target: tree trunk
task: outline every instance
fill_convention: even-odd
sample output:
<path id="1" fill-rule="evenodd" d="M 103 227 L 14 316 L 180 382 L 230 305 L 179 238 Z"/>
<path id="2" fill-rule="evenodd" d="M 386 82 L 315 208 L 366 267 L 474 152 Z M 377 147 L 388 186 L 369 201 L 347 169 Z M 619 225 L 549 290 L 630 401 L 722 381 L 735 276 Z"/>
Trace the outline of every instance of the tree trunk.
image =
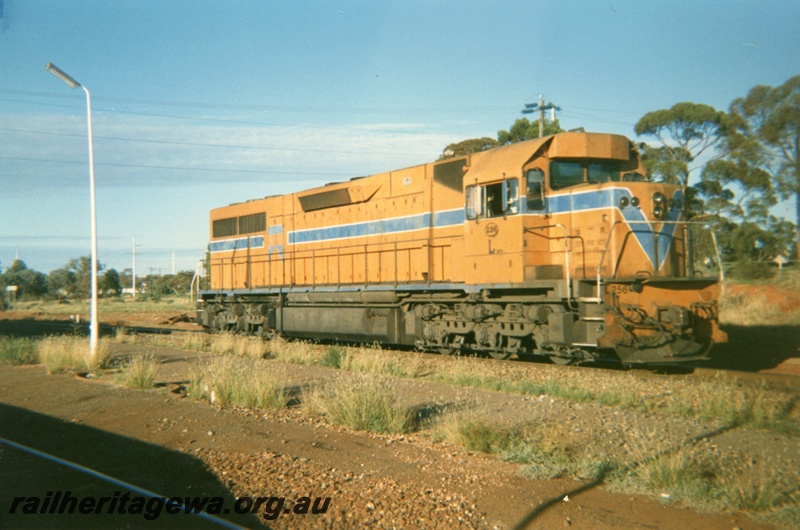
<path id="1" fill-rule="evenodd" d="M 800 261 L 800 134 L 796 134 L 794 139 L 795 143 L 794 155 L 795 157 L 795 192 L 796 214 L 796 220 L 795 257 L 799 263 Z"/>

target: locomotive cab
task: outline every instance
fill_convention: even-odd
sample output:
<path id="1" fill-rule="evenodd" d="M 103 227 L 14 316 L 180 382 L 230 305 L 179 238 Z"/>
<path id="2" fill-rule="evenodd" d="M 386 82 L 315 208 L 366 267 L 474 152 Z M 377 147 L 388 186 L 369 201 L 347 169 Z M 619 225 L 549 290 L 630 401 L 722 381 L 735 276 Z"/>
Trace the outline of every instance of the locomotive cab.
<path id="1" fill-rule="evenodd" d="M 530 306 L 522 305 L 541 329 L 534 336 L 532 350 L 563 363 L 602 357 L 601 351 L 611 351 L 624 363 L 682 362 L 704 360 L 713 342 L 726 342 L 726 335 L 717 328 L 718 277 L 702 277 L 694 266 L 693 235 L 704 228 L 683 221 L 683 191 L 680 186 L 647 181 L 642 163 L 631 143 L 622 136 L 564 132 L 541 141 L 532 156 L 530 150 L 516 157 L 518 148 L 512 145 L 472 160 L 465 175 L 465 277 L 469 283 L 481 284 L 497 293 L 512 287 L 527 294 Z M 561 299 L 564 305 L 547 304 L 550 299 Z"/>

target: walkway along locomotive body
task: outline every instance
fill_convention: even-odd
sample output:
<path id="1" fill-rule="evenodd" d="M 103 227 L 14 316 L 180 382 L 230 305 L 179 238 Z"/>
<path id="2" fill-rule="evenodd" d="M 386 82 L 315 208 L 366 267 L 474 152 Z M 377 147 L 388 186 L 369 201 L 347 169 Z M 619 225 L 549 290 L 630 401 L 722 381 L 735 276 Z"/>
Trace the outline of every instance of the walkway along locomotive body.
<path id="1" fill-rule="evenodd" d="M 692 236 L 698 228 L 682 220 L 683 191 L 679 186 L 645 181 L 642 163 L 630 141 L 618 135 L 570 132 L 282 196 L 269 197 L 211 210 L 207 283 L 199 297 L 198 320 L 205 328 L 349 341 L 375 341 L 449 353 L 465 350 L 484 351 L 499 359 L 522 353 L 544 355 L 560 363 L 615 357 L 625 364 L 690 362 L 705 359 L 712 344 L 727 340 L 717 326 L 719 278 L 699 276 L 693 266 Z"/>

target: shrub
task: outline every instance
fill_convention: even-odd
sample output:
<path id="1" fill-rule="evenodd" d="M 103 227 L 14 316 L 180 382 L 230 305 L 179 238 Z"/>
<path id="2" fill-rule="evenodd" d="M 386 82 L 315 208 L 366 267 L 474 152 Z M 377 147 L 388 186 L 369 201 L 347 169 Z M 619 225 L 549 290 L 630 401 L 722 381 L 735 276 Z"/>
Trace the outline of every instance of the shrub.
<path id="1" fill-rule="evenodd" d="M 776 273 L 776 269 L 765 262 L 747 260 L 743 260 L 736 263 L 732 268 L 731 273 L 734 278 L 744 280 L 767 279 L 774 277 Z"/>
<path id="2" fill-rule="evenodd" d="M 337 345 L 330 345 L 319 362 L 320 366 L 334 368 L 341 368 L 344 359 L 346 355 L 346 350 L 344 347 Z"/>
<path id="3" fill-rule="evenodd" d="M 14 338 L 2 337 L 0 340 L 0 363 L 13 365 L 36 364 L 40 362 L 39 356 L 35 342 L 31 339 L 27 338 Z"/>

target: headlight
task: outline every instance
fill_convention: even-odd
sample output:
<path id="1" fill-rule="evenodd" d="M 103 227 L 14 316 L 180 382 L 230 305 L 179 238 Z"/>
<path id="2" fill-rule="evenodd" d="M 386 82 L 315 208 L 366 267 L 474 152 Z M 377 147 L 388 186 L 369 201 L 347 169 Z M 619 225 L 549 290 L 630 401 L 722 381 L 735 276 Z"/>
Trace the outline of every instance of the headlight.
<path id="1" fill-rule="evenodd" d="M 635 207 L 638 207 L 640 203 L 640 201 L 638 197 L 633 197 L 631 200 L 631 205 Z"/>
<path id="2" fill-rule="evenodd" d="M 666 213 L 667 207 L 667 200 L 665 196 L 660 192 L 655 192 L 653 196 L 653 214 L 655 218 L 660 220 L 664 218 Z"/>
<path id="3" fill-rule="evenodd" d="M 627 198 L 629 197 L 621 197 L 619 201 L 619 204 L 621 208 L 625 208 L 630 202 L 631 201 Z"/>

